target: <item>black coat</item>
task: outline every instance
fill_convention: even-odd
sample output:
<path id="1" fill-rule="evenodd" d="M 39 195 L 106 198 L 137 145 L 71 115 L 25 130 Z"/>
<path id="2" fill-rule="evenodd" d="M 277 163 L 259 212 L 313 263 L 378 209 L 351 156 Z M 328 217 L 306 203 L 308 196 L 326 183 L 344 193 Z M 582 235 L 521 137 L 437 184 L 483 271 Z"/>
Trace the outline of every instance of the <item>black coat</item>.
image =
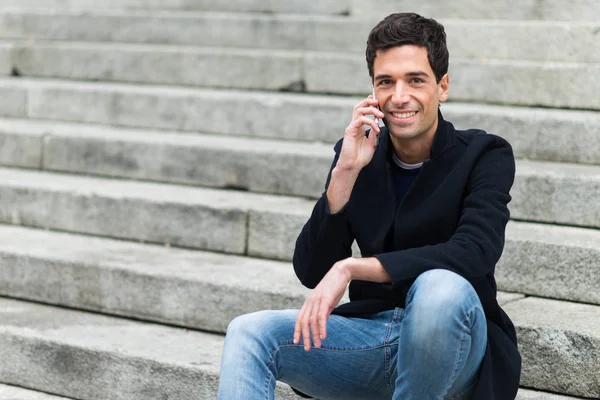
<path id="1" fill-rule="evenodd" d="M 503 139 L 480 130 L 458 131 L 439 114 L 439 123 L 430 154 L 414 184 L 396 209 L 390 162 L 392 146 L 386 129 L 382 127 L 380 141 L 372 160 L 359 174 L 349 202 L 336 215 L 329 212 L 326 193 L 318 200 L 308 221 L 297 239 L 293 262 L 296 274 L 305 287 L 314 288 L 335 262 L 351 256 L 351 243 L 356 240 L 363 257 L 376 257 L 391 277 L 393 283 L 387 284 L 359 281 L 352 281 L 350 285 L 350 302 L 336 308 L 334 314 L 357 316 L 405 306 L 405 299 L 409 288 L 419 275 L 431 269 L 446 269 L 462 275 L 473 285 L 482 303 L 487 318 L 488 341 L 475 396 L 475 400 L 514 400 L 518 389 L 521 363 L 514 326 L 496 301 L 497 289 L 494 277 L 495 266 L 501 255 L 505 240 L 505 228 L 509 218 L 508 204 L 511 198 L 509 192 L 514 180 L 515 162 L 511 146 Z M 341 139 L 336 145 L 332 169 L 336 165 L 342 143 Z M 330 170 L 326 188 L 331 177 Z"/>

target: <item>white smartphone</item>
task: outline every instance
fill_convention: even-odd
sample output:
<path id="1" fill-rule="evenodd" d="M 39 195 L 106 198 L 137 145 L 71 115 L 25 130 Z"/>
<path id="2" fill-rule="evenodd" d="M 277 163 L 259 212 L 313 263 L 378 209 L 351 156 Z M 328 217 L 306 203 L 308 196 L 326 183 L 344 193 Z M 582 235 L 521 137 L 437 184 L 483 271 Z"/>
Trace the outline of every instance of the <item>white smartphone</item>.
<path id="1" fill-rule="evenodd" d="M 377 125 L 378 127 L 380 124 L 380 120 L 375 115 L 374 117 L 374 121 Z M 372 95 L 373 99 L 376 99 L 374 86 L 372 84 Z M 379 135 L 380 134 L 376 133 L 376 139 L 375 137 L 376 146 L 378 145 L 379 139 Z M 377 107 L 378 109 L 380 108 L 378 107 Z"/>
<path id="2" fill-rule="evenodd" d="M 372 95 L 373 99 L 376 99 L 374 86 L 372 86 Z M 374 121 L 379 127 L 379 118 L 376 117 L 375 116 Z"/>

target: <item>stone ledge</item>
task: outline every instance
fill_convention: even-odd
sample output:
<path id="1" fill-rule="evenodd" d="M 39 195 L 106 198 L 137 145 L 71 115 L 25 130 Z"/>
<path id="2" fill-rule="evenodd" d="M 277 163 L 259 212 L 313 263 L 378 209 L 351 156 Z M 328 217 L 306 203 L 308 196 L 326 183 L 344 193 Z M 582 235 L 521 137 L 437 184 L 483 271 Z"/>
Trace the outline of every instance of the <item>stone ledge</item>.
<path id="1" fill-rule="evenodd" d="M 222 336 L 138 322 L 10 300 L 0 299 L 0 354 L 5 361 L 0 366 L 0 377 L 3 381 L 76 398 L 130 398 L 159 399 L 167 396 L 171 399 L 214 398 L 217 389 L 219 361 L 223 340 Z M 567 369 L 579 374 L 581 367 L 590 369 L 581 376 L 574 376 L 566 391 L 582 393 L 597 397 L 598 385 L 587 381 L 590 374 L 597 374 L 595 362 L 585 357 L 581 359 L 565 359 Z M 519 400 L 539 399 L 542 394 L 521 390 Z M 294 399 L 285 385 L 278 385 L 278 398 Z M 535 372 L 525 366 L 523 382 L 535 380 Z M 550 375 L 558 382 L 565 380 L 564 373 L 555 371 Z M 542 357 L 530 359 L 525 358 L 525 362 L 545 362 Z M 541 399 L 562 399 L 551 394 Z M 535 308 L 534 313 L 543 314 L 542 309 Z M 526 338 L 522 343 L 522 347 L 529 345 Z M 523 300 L 512 304 L 521 304 L 529 300 Z M 550 381 L 549 387 L 557 386 Z"/>
<path id="2" fill-rule="evenodd" d="M 410 0 L 352 0 L 352 15 L 359 15 L 377 17 L 381 18 L 391 13 L 401 10 L 409 10 L 430 17 L 435 17 L 469 19 L 502 19 L 525 20 L 595 20 L 596 15 L 600 15 L 600 4 L 594 0 L 575 0 L 569 3 L 569 7 L 564 7 L 564 3 L 559 0 L 524 0 L 517 3 L 510 1 L 497 1 L 489 4 L 475 0 L 461 0 L 450 3 L 443 0 L 436 0 L 416 3 Z"/>
<path id="3" fill-rule="evenodd" d="M 223 333 L 231 320 L 238 315 L 265 309 L 279 309 L 300 308 L 309 292 L 297 279 L 290 263 L 187 250 L 175 249 L 104 239 L 0 225 L 0 259 L 4 267 L 0 272 L 0 294 L 7 296 L 116 315 Z M 499 292 L 498 301 L 502 305 L 523 299 L 523 294 Z"/>
<path id="4" fill-rule="evenodd" d="M 31 390 L 23 388 L 1 384 L 0 385 L 0 400 L 69 400 L 69 399 Z"/>
<path id="5" fill-rule="evenodd" d="M 517 395 L 516 400 L 577 400 L 581 398 L 569 397 L 545 392 L 535 391 L 521 388 Z"/>
<path id="6" fill-rule="evenodd" d="M 0 169 L 0 193 L 4 205 L 0 210 L 0 220 L 6 223 L 47 228 L 134 240 L 172 244 L 179 246 L 241 254 L 246 254 L 248 214 L 250 209 L 258 213 L 276 209 L 286 213 L 310 213 L 312 202 L 296 198 L 270 196 L 244 192 L 224 191 L 169 185 L 122 181 L 52 174 L 40 172 Z"/>
<path id="7" fill-rule="evenodd" d="M 596 228 L 600 227 L 600 208 L 596 208 L 591 204 L 596 204 L 600 191 L 600 168 L 596 166 L 591 166 L 561 163 L 519 161 L 517 165 L 517 176 L 511 192 L 513 200 L 509 205 L 512 218 L 526 220 Z"/>
<path id="8" fill-rule="evenodd" d="M 600 231 L 593 229 L 573 228 L 521 222 L 509 222 L 506 234 L 507 239 L 503 254 L 497 266 L 495 274 L 499 289 L 543 297 L 563 299 L 600 305 L 600 293 L 597 289 L 600 285 L 600 277 L 597 272 L 600 268 Z"/>
<path id="9" fill-rule="evenodd" d="M 190 184 L 319 198 L 324 190 L 324 182 L 333 158 L 333 152 L 330 145 L 267 141 L 263 140 L 196 135 L 142 134 L 120 130 L 92 129 L 88 132 L 73 133 L 56 129 L 44 139 L 43 168 L 49 170 Z M 600 227 L 600 208 L 594 206 L 594 199 L 600 191 L 600 167 L 583 165 L 518 160 L 515 183 L 511 191 L 513 199 L 509 206 L 514 219 L 589 227 Z M 21 147 L 29 143 L 30 136 L 4 135 L 0 133 L 0 137 Z M 40 145 L 36 141 L 37 149 L 32 148 L 32 163 L 36 160 Z M 6 156 L 6 162 L 10 162 L 13 152 Z M 20 165 L 17 158 L 14 165 Z"/>
<path id="10" fill-rule="evenodd" d="M 526 299 L 507 304 L 504 308 L 516 326 L 523 363 L 523 372 L 521 383 L 526 386 L 561 393 L 592 398 L 600 398 L 600 364 L 597 359 L 600 352 L 600 307 L 596 306 L 541 299 L 531 297 Z"/>
<path id="11" fill-rule="evenodd" d="M 366 39 L 370 30 L 379 20 L 375 18 L 279 14 L 192 12 L 183 13 L 158 11 L 150 12 L 112 10 L 103 12 L 98 10 L 84 12 L 80 11 L 33 10 L 21 9 L 0 12 L 0 37 L 15 39 L 58 40 L 104 42 L 149 43 L 231 48 L 238 47 L 315 51 L 340 51 L 364 54 Z M 588 50 L 596 44 L 596 31 L 600 26 L 597 22 L 582 22 L 440 19 L 445 27 L 451 59 L 472 58 L 578 62 L 600 62 L 600 54 Z"/>
<path id="12" fill-rule="evenodd" d="M 95 123 L 143 128 L 209 132 L 227 135 L 239 135 L 336 143 L 342 136 L 352 109 L 362 99 L 346 97 L 235 91 L 223 91 L 174 87 L 89 83 L 54 80 L 28 79 L 0 79 L 0 115 L 13 117 Z M 517 157 L 565 162 L 600 163 L 600 143 L 597 139 L 600 122 L 597 112 L 450 103 L 441 105 L 445 117 L 460 129 L 480 128 L 504 137 L 512 144 Z M 577 141 L 572 140 L 572 132 L 577 132 Z M 235 113 L 235 120 L 229 117 Z"/>
<path id="13" fill-rule="evenodd" d="M 139 44 L 134 45 L 116 44 L 50 42 L 15 45 L 12 57 L 14 65 L 23 76 L 109 81 L 151 84 L 187 85 L 228 89 L 291 91 L 304 91 L 312 93 L 353 94 L 370 93 L 370 83 L 363 56 L 323 52 L 273 51 L 240 49 L 221 49 Z M 461 101 L 600 110 L 600 101 L 595 93 L 600 73 L 600 63 L 556 63 L 492 60 L 450 59 L 451 99 Z M 586 81 L 587 85 L 573 85 L 574 76 Z"/>
<path id="14" fill-rule="evenodd" d="M 46 0 L 43 7 L 39 6 L 39 1 L 33 0 L 3 0 L 3 7 L 10 7 L 16 9 L 40 8 L 61 10 L 70 9 L 86 11 L 91 9 L 122 10 L 145 10 L 152 11 L 169 10 L 192 11 L 217 11 L 240 12 L 273 13 L 300 13 L 329 15 L 334 14 L 347 14 L 351 11 L 350 0 L 327 0 L 312 4 L 301 0 L 287 0 L 283 2 L 276 0 L 230 0 L 226 2 L 216 2 L 212 0 Z"/>
<path id="15" fill-rule="evenodd" d="M 14 45 L 10 43 L 4 43 L 0 42 L 0 76 L 5 75 L 11 75 L 12 71 L 13 62 L 12 57 L 12 50 Z"/>
<path id="16" fill-rule="evenodd" d="M 0 220 L 6 223 L 19 224 L 141 241 L 165 243 L 186 247 L 287 260 L 291 258 L 296 237 L 309 216 L 316 200 L 239 191 L 189 187 L 170 184 L 139 182 L 0 168 L 0 191 L 4 200 L 0 213 Z M 596 191 L 600 178 L 598 167 L 539 163 L 519 160 L 512 202 L 509 206 L 514 218 L 560 222 L 597 227 L 600 223 L 600 210 L 593 207 L 597 202 L 585 200 Z M 573 238 L 572 243 L 545 242 L 533 226 L 517 224 L 509 226 L 506 259 L 517 265 L 523 252 L 554 254 L 560 250 L 562 255 L 556 258 L 558 265 L 574 263 L 583 267 L 569 273 L 574 287 L 552 292 L 559 296 L 581 296 L 593 281 L 584 277 L 589 273 L 578 260 L 583 256 L 584 264 L 594 259 L 595 249 L 584 241 L 579 243 L 577 238 L 584 236 L 595 237 L 593 231 L 546 226 L 540 229 L 548 233 L 548 241 L 555 235 Z M 114 157 L 121 163 L 120 178 L 140 178 L 126 171 L 136 163 L 118 152 Z M 178 164 L 174 160 L 155 158 L 155 164 L 166 169 Z M 543 290 L 542 295 L 549 295 L 540 285 L 530 286 L 530 282 L 521 284 L 518 291 Z M 331 156 L 316 157 L 325 173 Z M 101 173 L 97 170 L 80 167 L 70 172 Z M 559 280 L 563 273 L 548 269 L 548 274 Z M 308 181 L 320 186 L 323 178 L 314 176 Z M 154 175 L 152 179 L 170 180 L 169 175 Z M 595 302 L 598 298 L 586 296 L 585 300 L 579 297 L 574 299 Z M 543 266 L 537 262 L 531 262 L 532 271 Z M 508 291 L 516 283 L 506 280 Z M 291 175 L 302 182 L 300 175 Z M 515 241 L 511 242 L 511 234 L 515 234 Z M 246 168 L 254 168 L 251 162 Z M 554 212 L 560 207 L 561 213 Z"/>

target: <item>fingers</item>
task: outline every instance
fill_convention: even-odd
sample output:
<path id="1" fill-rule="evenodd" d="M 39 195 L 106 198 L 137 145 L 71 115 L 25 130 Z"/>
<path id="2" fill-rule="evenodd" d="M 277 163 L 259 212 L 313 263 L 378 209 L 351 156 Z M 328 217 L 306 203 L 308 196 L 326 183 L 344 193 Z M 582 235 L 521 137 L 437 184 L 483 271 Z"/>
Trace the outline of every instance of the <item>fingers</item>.
<path id="1" fill-rule="evenodd" d="M 370 126 L 373 131 L 379 134 L 380 130 L 379 125 L 372 119 L 366 116 L 372 115 L 376 118 L 383 119 L 385 114 L 377 108 L 378 101 L 370 96 L 354 106 L 352 120 L 345 133 L 353 136 L 357 135 L 364 134 L 363 126 L 365 125 Z"/>
<path id="2" fill-rule="evenodd" d="M 371 127 L 375 132 L 380 133 L 380 127 L 376 124 L 374 120 L 369 118 L 365 116 L 362 116 L 352 121 L 350 126 L 353 128 L 359 128 L 363 126 L 363 125 L 367 125 Z"/>
<path id="3" fill-rule="evenodd" d="M 309 310 L 308 308 L 303 318 L 302 322 L 301 320 L 302 338 L 305 351 L 310 351 L 311 347 L 310 332 L 310 316 L 312 312 L 312 303 Z"/>
<path id="4" fill-rule="evenodd" d="M 320 319 L 320 309 L 319 304 L 314 304 L 316 305 L 312 308 L 312 312 L 310 318 L 310 327 L 313 340 L 315 348 L 321 348 L 320 331 L 319 325 Z M 319 303 L 322 304 L 322 302 Z"/>
<path id="5" fill-rule="evenodd" d="M 368 107 L 363 107 L 359 108 L 354 111 L 354 115 L 355 117 L 367 115 L 373 115 L 378 118 L 382 119 L 385 116 L 383 112 L 377 108 L 372 106 Z"/>
<path id="6" fill-rule="evenodd" d="M 357 109 L 371 106 L 375 107 L 377 106 L 379 102 L 370 95 L 365 99 L 363 100 L 359 103 L 354 106 L 354 110 L 356 111 Z"/>
<path id="7" fill-rule="evenodd" d="M 310 352 L 311 346 L 311 337 L 315 348 L 320 348 L 327 335 L 326 327 L 327 319 L 332 309 L 326 304 L 327 302 L 314 299 L 308 298 L 297 316 L 294 329 L 293 344 L 300 344 L 301 338 L 305 350 Z"/>
<path id="8" fill-rule="evenodd" d="M 314 306 L 309 296 L 304 304 L 297 317 L 294 330 L 294 335 L 293 340 L 294 344 L 299 344 L 301 337 L 305 351 L 309 351 L 311 347 L 310 334 L 310 318 L 312 314 Z"/>
<path id="9" fill-rule="evenodd" d="M 325 302 L 321 302 L 319 308 L 317 320 L 318 320 L 319 332 L 319 346 L 315 346 L 320 349 L 321 341 L 326 340 L 327 334 L 326 325 L 328 317 L 331 311 L 330 307 L 327 306 Z M 314 338 L 314 332 L 313 335 Z"/>
<path id="10" fill-rule="evenodd" d="M 307 307 L 306 302 L 305 303 L 298 314 L 296 320 L 294 329 L 293 342 L 295 344 L 299 344 L 300 342 L 301 332 L 302 322 L 303 316 Z"/>

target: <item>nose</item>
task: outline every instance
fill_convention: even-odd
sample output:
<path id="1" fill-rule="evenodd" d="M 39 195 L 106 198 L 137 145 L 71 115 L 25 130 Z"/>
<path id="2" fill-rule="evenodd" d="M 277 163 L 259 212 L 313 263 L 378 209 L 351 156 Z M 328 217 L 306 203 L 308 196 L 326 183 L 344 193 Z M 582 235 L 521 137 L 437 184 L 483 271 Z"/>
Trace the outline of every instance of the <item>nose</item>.
<path id="1" fill-rule="evenodd" d="M 395 89 L 391 99 L 391 100 L 395 107 L 400 107 L 409 102 L 410 98 L 409 99 L 408 88 L 404 82 L 398 81 L 395 86 Z"/>

